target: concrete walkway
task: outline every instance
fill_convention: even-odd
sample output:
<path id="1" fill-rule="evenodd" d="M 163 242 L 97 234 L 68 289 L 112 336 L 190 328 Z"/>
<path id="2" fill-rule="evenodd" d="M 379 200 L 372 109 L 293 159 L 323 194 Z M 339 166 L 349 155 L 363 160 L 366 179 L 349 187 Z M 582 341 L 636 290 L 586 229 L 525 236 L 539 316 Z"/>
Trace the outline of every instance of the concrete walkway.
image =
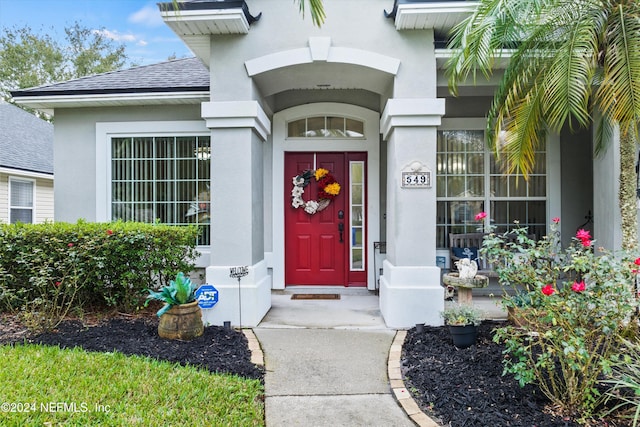
<path id="1" fill-rule="evenodd" d="M 319 288 L 286 289 L 288 291 L 273 291 L 272 296 L 272 308 L 254 332 L 263 351 L 266 371 L 265 382 L 265 407 L 267 427 L 373 426 L 388 427 L 415 426 L 407 411 L 416 419 L 418 409 L 400 380 L 399 356 L 403 335 L 396 337 L 396 331 L 386 327 L 379 311 L 378 296 L 366 290 Z M 291 300 L 292 293 L 323 293 L 341 293 L 341 300 Z M 500 312 L 495 310 L 495 303 L 482 299 L 473 302 L 485 309 L 492 310 L 491 317 L 500 317 Z M 426 422 L 419 425 L 436 425 L 420 412 Z"/>
<path id="2" fill-rule="evenodd" d="M 378 308 L 378 297 L 366 291 L 307 289 L 272 294 L 272 308 L 263 321 L 254 331 L 262 347 L 265 359 L 266 422 L 268 427 L 289 426 L 411 426 L 415 425 L 398 404 L 391 391 L 387 374 L 387 360 L 395 332 L 385 327 Z M 319 292 L 342 293 L 340 300 L 291 300 L 291 293 Z"/>

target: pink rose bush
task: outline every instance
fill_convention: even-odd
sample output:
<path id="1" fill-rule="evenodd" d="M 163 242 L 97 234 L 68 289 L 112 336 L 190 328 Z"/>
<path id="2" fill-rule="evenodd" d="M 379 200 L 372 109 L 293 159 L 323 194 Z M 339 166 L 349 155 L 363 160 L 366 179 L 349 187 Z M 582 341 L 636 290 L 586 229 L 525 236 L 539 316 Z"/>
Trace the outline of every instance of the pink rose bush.
<path id="1" fill-rule="evenodd" d="M 582 413 L 586 419 L 597 415 L 602 408 L 598 403 L 600 382 L 610 371 L 610 367 L 622 351 L 623 336 L 627 336 L 634 327 L 631 321 L 637 306 L 635 295 L 635 279 L 640 267 L 640 259 L 624 253 L 612 254 L 602 249 L 594 250 L 594 241 L 589 230 L 578 230 L 570 245 L 563 249 L 558 228 L 561 220 L 554 218 L 551 223 L 549 235 L 535 241 L 528 238 L 527 228 L 516 228 L 510 235 L 491 233 L 485 239 L 481 252 L 494 267 L 500 284 L 512 292 L 504 292 L 503 305 L 519 312 L 525 326 L 510 325 L 497 329 L 493 340 L 504 344 L 507 356 L 504 360 L 505 373 L 513 374 L 521 385 L 536 384 L 552 403 L 566 413 Z"/>

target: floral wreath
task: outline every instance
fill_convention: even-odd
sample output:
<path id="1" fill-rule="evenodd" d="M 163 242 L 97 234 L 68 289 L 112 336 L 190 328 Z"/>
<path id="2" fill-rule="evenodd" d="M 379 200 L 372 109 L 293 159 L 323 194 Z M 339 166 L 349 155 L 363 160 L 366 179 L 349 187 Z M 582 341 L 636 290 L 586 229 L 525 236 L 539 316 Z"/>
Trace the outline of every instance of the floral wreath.
<path id="1" fill-rule="evenodd" d="M 297 209 L 303 207 L 305 212 L 312 215 L 325 209 L 330 203 L 340 192 L 341 186 L 327 169 L 320 168 L 315 170 L 306 170 L 299 175 L 293 177 L 293 188 L 291 192 L 292 198 L 292 207 Z M 309 183 L 313 176 L 318 183 L 318 200 L 311 200 L 304 202 L 303 196 L 306 187 Z"/>

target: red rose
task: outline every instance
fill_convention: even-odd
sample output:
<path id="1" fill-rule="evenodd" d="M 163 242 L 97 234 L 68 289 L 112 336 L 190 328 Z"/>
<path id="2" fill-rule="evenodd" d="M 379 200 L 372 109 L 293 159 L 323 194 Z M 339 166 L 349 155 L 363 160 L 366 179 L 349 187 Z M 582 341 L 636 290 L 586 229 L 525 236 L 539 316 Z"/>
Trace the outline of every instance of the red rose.
<path id="1" fill-rule="evenodd" d="M 543 294 L 548 296 L 552 295 L 555 291 L 555 290 L 551 284 L 548 284 L 543 287 L 542 288 L 541 290 Z"/>

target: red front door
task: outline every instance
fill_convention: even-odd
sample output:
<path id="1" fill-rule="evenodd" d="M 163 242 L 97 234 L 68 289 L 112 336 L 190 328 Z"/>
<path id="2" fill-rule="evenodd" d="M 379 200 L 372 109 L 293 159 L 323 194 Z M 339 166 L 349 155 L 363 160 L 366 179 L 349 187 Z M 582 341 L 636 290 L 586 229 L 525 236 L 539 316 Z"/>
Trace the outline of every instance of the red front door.
<path id="1" fill-rule="evenodd" d="M 344 153 L 285 153 L 285 279 L 287 285 L 345 285 L 345 278 L 345 203 L 346 197 Z M 341 191 L 326 208 L 314 214 L 307 213 L 303 207 L 294 208 L 291 203 L 292 198 L 293 178 L 307 170 L 312 171 L 322 167 L 329 171 L 341 186 Z M 318 184 L 312 176 L 302 195 L 303 201 L 318 200 Z M 339 227 L 343 227 L 342 234 Z"/>

